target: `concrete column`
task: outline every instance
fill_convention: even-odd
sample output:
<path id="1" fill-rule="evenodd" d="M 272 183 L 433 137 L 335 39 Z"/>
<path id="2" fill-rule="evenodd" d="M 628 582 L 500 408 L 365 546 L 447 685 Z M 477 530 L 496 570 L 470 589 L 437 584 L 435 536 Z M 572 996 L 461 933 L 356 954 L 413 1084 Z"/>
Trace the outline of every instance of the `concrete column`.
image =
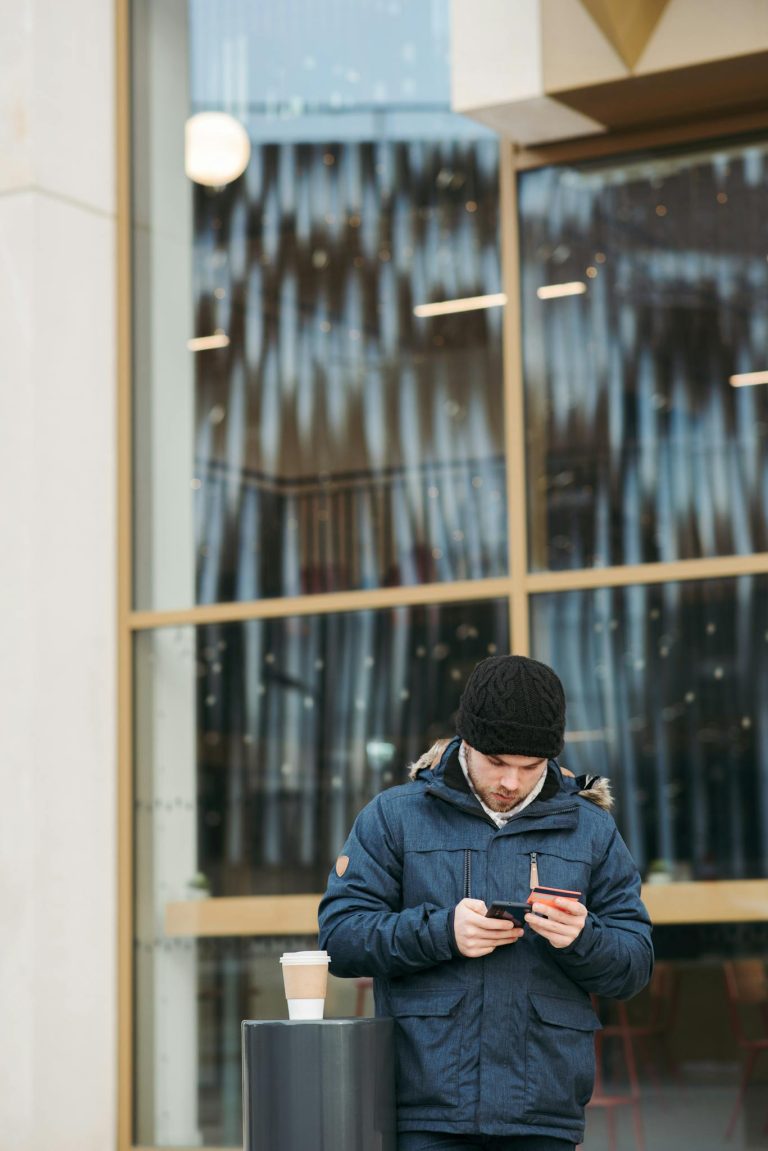
<path id="1" fill-rule="evenodd" d="M 116 793 L 115 710 L 116 624 L 115 587 L 115 130 L 113 5 L 99 0 L 20 0 L 4 9 L 0 54 L 0 571 L 4 638 L 0 648 L 0 785 L 0 935 L 0 1144 L 16 1151 L 106 1151 L 116 1143 Z"/>

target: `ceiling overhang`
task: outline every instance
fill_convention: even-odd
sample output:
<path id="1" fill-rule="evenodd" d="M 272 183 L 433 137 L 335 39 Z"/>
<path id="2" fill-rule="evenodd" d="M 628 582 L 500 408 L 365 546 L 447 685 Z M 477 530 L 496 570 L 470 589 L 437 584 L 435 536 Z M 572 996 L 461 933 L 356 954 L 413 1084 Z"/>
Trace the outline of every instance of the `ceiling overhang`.
<path id="1" fill-rule="evenodd" d="M 525 146 L 637 128 L 765 109 L 768 99 L 768 5 L 747 0 L 732 0 L 727 4 L 702 3 L 698 0 L 514 0 L 454 0 L 453 107 Z"/>

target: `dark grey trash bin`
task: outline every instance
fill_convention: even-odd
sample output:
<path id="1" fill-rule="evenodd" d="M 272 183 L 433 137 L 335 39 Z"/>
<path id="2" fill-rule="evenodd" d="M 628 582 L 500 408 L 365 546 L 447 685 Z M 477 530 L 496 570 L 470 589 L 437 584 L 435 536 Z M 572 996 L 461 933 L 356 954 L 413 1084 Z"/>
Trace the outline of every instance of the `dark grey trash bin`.
<path id="1" fill-rule="evenodd" d="M 391 1019 L 330 1019 L 314 1021 L 243 1021 L 242 1028 L 244 1151 L 396 1151 L 393 1024 Z"/>

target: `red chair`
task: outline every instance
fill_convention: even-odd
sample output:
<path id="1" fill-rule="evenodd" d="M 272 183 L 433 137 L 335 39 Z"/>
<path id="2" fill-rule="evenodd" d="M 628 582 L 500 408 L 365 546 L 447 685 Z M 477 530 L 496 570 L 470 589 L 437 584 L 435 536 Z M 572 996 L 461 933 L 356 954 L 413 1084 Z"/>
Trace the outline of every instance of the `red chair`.
<path id="1" fill-rule="evenodd" d="M 595 1087 L 588 1108 L 603 1109 L 606 1114 L 609 1151 L 618 1151 L 616 1113 L 619 1107 L 629 1107 L 631 1111 L 635 1143 L 638 1151 L 646 1151 L 640 1105 L 640 1092 L 635 1057 L 625 1003 L 619 1001 L 616 1005 L 617 1022 L 605 1025 L 602 1030 L 595 1033 L 595 1048 L 596 1064 Z M 604 1048 L 606 1039 L 616 1039 L 620 1041 L 627 1081 L 626 1088 L 608 1090 L 605 1085 Z M 598 1012 L 597 997 L 592 996 L 593 1005 Z"/>
<path id="2" fill-rule="evenodd" d="M 666 962 L 656 962 L 648 990 L 649 1011 L 645 1021 L 634 1021 L 628 1024 L 627 1031 L 633 1044 L 637 1043 L 638 1064 L 640 1054 L 645 1055 L 641 1065 L 646 1067 L 655 1088 L 660 1089 L 664 1078 L 673 1077 L 680 1086 L 684 1086 L 677 1064 L 670 1052 L 667 1042 L 677 1010 L 679 983 L 673 964 Z"/>
<path id="3" fill-rule="evenodd" d="M 736 1102 L 726 1132 L 726 1139 L 730 1139 L 742 1108 L 747 1087 L 760 1053 L 768 1050 L 768 975 L 764 962 L 759 959 L 725 960 L 724 970 L 727 1000 L 732 1031 L 737 1043 L 747 1053 Z M 768 1114 L 762 1130 L 768 1133 Z M 750 1018 L 749 1035 L 745 1025 L 747 1018 Z M 755 1022 L 759 1033 L 755 1034 Z"/>

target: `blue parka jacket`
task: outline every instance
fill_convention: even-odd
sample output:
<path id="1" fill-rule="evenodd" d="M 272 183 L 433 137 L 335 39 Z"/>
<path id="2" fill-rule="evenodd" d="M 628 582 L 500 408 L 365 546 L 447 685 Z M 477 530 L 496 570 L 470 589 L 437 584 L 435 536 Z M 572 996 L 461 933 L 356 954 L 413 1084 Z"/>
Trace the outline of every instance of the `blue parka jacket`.
<path id="1" fill-rule="evenodd" d="M 497 1135 L 543 1135 L 579 1143 L 584 1136 L 584 1107 L 592 1094 L 594 1075 L 594 1031 L 601 1026 L 590 1003 L 590 993 L 620 999 L 634 996 L 649 981 L 653 960 L 650 919 L 641 901 L 638 871 L 608 811 L 589 801 L 591 780 L 570 778 L 551 760 L 541 795 L 499 830 L 467 786 L 458 760 L 459 739 L 450 742 L 439 760 L 408 783 L 380 793 L 360 812 L 329 880 L 319 913 L 320 945 L 330 953 L 332 974 L 344 977 L 373 976 L 376 1014 L 396 1019 L 398 1129 Z M 572 945 L 559 950 L 528 928 L 518 943 L 502 946 L 483 958 L 465 958 L 457 951 L 452 928 L 453 909 L 463 897 L 525 901 L 533 883 L 581 891 L 589 912 L 583 932 Z"/>

